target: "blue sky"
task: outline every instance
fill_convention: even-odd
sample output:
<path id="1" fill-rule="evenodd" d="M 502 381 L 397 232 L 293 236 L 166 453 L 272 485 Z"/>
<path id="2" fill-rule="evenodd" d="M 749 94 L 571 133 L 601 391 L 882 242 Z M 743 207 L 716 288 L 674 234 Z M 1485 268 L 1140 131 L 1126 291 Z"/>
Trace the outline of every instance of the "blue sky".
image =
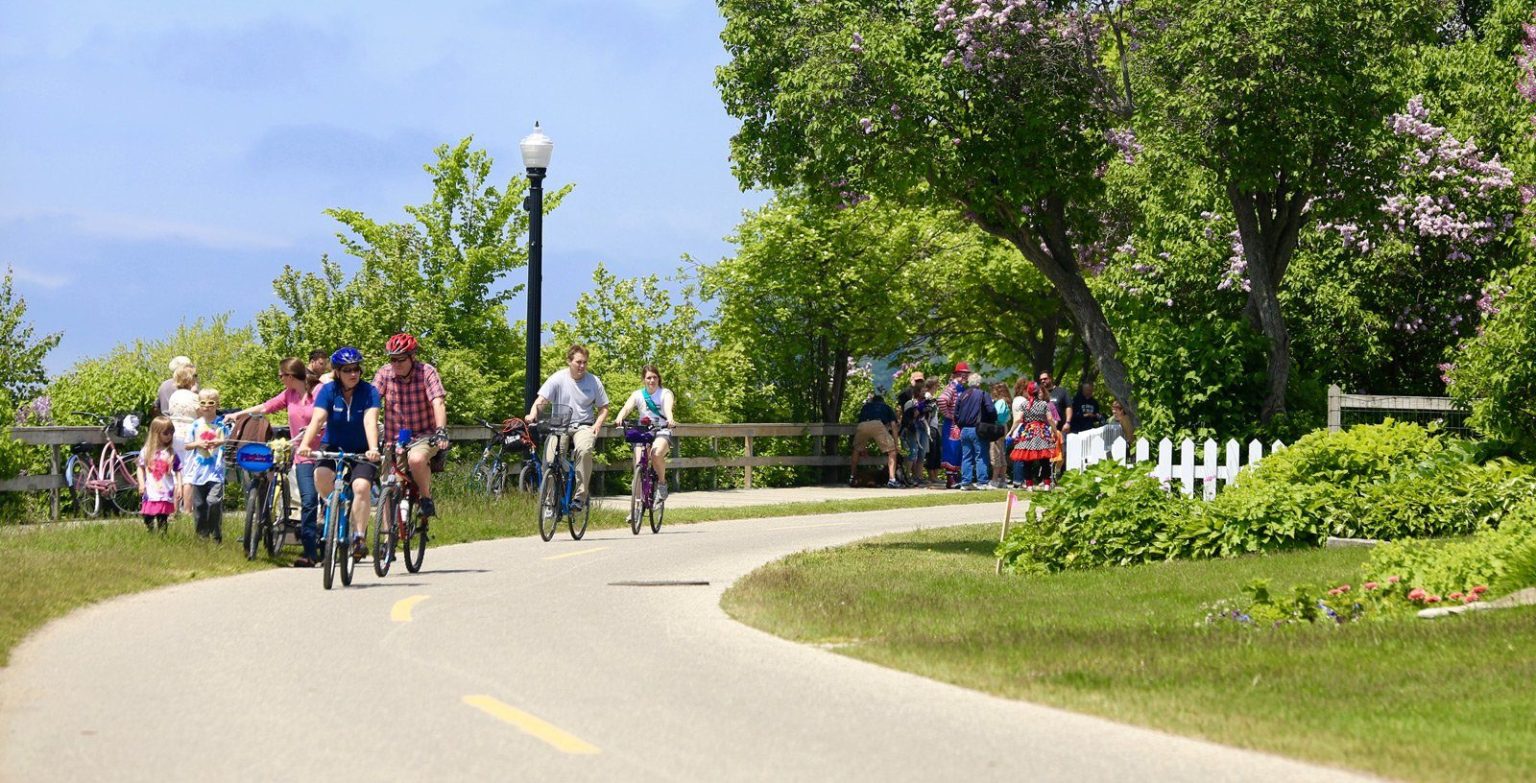
<path id="1" fill-rule="evenodd" d="M 554 2 L 70 2 L 0 2 L 0 241 L 0 266 L 15 267 L 16 285 L 38 330 L 65 332 L 48 361 L 52 372 L 134 337 L 161 338 L 183 320 L 230 311 L 241 324 L 274 301 L 270 284 L 284 264 L 315 270 L 323 253 L 341 256 L 327 207 L 353 207 L 377 219 L 403 219 L 402 206 L 430 198 L 430 183 L 421 169 L 435 146 L 470 135 L 496 159 L 495 180 L 504 181 L 522 170 L 517 144 L 538 119 L 556 143 L 547 187 L 576 183 L 576 190 L 545 222 L 545 319 L 565 315 L 599 261 L 624 276 L 674 270 L 683 252 L 709 262 L 732 252 L 723 238 L 765 194 L 741 192 L 729 170 L 729 138 L 735 129 L 712 84 L 714 67 L 727 59 L 718 37 L 724 24 L 711 0 L 558 0 Z"/>

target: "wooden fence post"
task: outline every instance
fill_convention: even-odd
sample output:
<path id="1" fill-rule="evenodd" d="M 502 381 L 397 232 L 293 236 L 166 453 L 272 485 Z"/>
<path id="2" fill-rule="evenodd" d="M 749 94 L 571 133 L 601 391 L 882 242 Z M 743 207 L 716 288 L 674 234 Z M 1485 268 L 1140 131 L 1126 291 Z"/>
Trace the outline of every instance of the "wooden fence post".
<path id="1" fill-rule="evenodd" d="M 1328 389 L 1327 398 L 1327 427 L 1329 432 L 1339 432 L 1342 428 L 1342 392 L 1339 386 L 1335 384 L 1331 384 Z"/>
<path id="2" fill-rule="evenodd" d="M 754 456 L 753 442 L 753 438 L 751 434 L 747 434 L 744 439 L 744 456 L 750 458 Z M 744 467 L 744 489 L 752 489 L 752 483 L 753 467 L 749 464 Z"/>

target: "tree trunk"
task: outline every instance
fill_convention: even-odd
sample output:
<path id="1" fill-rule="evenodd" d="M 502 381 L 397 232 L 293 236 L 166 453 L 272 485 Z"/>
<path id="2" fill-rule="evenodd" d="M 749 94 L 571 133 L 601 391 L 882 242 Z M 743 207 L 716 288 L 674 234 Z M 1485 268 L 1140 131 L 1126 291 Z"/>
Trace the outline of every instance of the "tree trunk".
<path id="1" fill-rule="evenodd" d="M 1306 199 L 1303 193 L 1289 193 L 1282 175 L 1275 191 L 1254 193 L 1241 191 L 1230 184 L 1227 189 L 1229 202 L 1233 208 L 1243 249 L 1250 289 L 1245 315 L 1267 338 L 1269 345 L 1268 368 L 1268 387 L 1261 411 L 1261 421 L 1267 424 L 1278 414 L 1285 412 L 1291 358 L 1288 329 L 1278 297 L 1288 265 L 1294 253 Z"/>
<path id="2" fill-rule="evenodd" d="M 1049 369 L 1054 373 L 1060 323 L 1060 311 L 1055 311 L 1042 320 L 1041 331 L 1041 338 L 1036 345 L 1032 361 L 1032 373 L 1036 378 L 1042 370 Z"/>
<path id="3" fill-rule="evenodd" d="M 1077 265 L 1065 227 L 1064 210 L 1059 201 L 1048 199 L 1044 210 L 1037 216 L 1041 235 L 1037 237 L 1030 227 L 1016 222 L 1004 225 L 979 216 L 974 220 L 980 227 L 1010 242 L 1047 277 L 1060 296 L 1080 336 L 1114 396 L 1119 399 L 1135 425 L 1140 423 L 1128 371 L 1118 357 L 1118 344 L 1100 306 L 1087 286 Z"/>

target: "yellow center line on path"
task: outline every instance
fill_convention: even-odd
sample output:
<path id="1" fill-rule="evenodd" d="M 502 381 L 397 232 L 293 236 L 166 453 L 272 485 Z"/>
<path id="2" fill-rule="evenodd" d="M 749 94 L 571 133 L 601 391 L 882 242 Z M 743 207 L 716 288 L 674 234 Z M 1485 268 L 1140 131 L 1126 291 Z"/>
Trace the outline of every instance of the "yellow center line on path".
<path id="1" fill-rule="evenodd" d="M 476 708 L 542 741 L 567 754 L 594 755 L 601 753 L 598 748 L 532 715 L 517 709 L 489 695 L 471 695 L 463 697 L 463 703 Z"/>
<path id="2" fill-rule="evenodd" d="M 799 525 L 783 527 L 769 528 L 770 531 L 787 530 L 808 529 L 847 525 L 852 523 L 844 522 L 838 522 L 834 523 L 830 523 L 803 525 Z"/>
<path id="3" fill-rule="evenodd" d="M 543 558 L 545 560 L 554 560 L 590 554 L 609 549 L 609 547 L 596 547 L 596 548 L 550 556 Z"/>
<path id="4" fill-rule="evenodd" d="M 394 622 L 409 622 L 413 620 L 412 611 L 415 606 L 430 597 L 427 595 L 415 595 L 397 601 L 393 606 L 391 612 L 391 620 Z"/>

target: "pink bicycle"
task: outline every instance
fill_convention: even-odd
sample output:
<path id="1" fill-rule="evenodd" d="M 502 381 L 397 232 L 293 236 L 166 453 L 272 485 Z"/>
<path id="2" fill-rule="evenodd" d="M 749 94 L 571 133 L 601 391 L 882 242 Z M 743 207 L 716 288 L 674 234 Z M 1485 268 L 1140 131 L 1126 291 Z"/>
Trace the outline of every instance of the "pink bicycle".
<path id="1" fill-rule="evenodd" d="M 105 503 L 126 514 L 136 514 L 139 510 L 140 489 L 135 468 L 140 452 L 119 453 L 114 439 L 127 439 L 137 436 L 139 417 L 133 414 L 109 415 L 75 411 L 75 415 L 94 419 L 101 424 L 106 441 L 97 457 L 92 456 L 92 447 L 87 444 L 78 444 L 71 449 L 72 453 L 66 464 L 65 477 L 76 506 L 88 517 L 98 517 Z"/>

